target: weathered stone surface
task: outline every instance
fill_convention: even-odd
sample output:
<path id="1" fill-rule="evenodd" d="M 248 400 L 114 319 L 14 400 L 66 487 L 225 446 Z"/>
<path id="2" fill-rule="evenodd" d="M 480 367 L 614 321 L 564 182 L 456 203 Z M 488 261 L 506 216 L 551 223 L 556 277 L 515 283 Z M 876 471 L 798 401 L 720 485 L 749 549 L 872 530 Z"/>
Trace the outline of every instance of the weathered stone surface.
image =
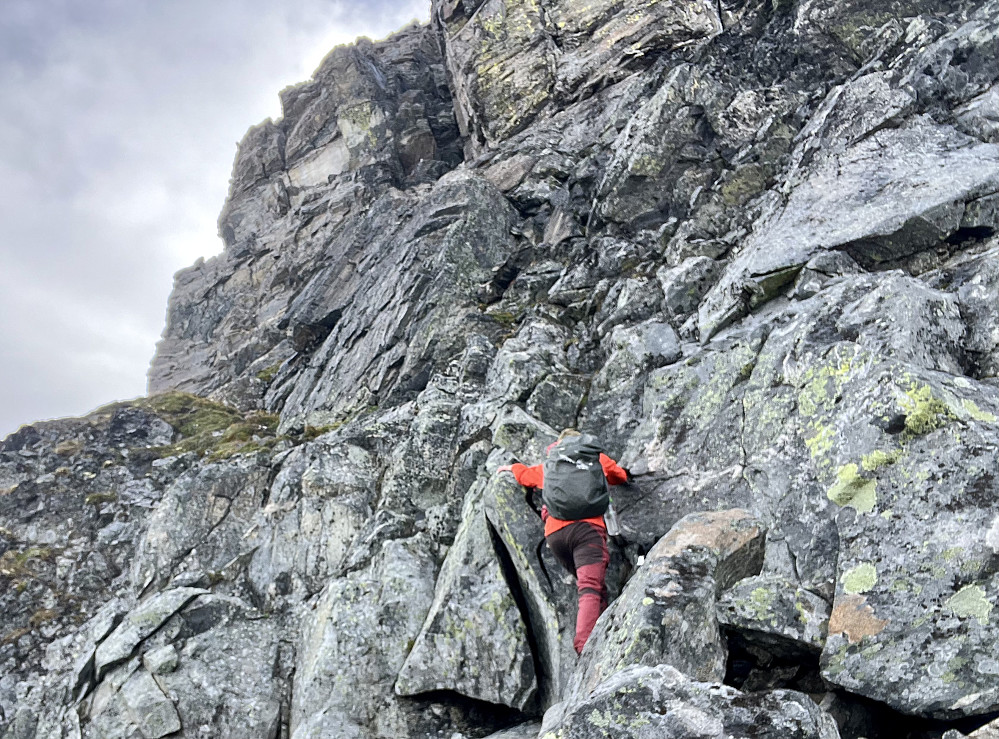
<path id="1" fill-rule="evenodd" d="M 139 670 L 122 686 L 121 695 L 129 715 L 145 739 L 158 739 L 181 729 L 180 718 L 173 704 L 162 691 L 148 672 Z"/>
<path id="2" fill-rule="evenodd" d="M 392 193 L 378 200 L 366 214 L 359 228 L 338 238 L 339 253 L 325 264 L 290 307 L 296 321 L 307 320 L 310 311 L 321 321 L 325 315 L 339 316 L 309 358 L 299 354 L 298 372 L 284 380 L 284 427 L 304 422 L 316 426 L 340 421 L 375 402 L 408 400 L 425 385 L 432 370 L 441 370 L 464 346 L 464 337 L 490 327 L 490 320 L 479 313 L 475 296 L 479 284 L 488 281 L 515 249 L 509 230 L 513 215 L 511 207 L 489 183 L 464 172 L 444 178 L 422 199 Z M 387 245 L 376 253 L 364 252 L 372 237 Z"/>
<path id="3" fill-rule="evenodd" d="M 426 552 L 424 537 L 386 542 L 369 568 L 332 581 L 316 599 L 316 608 L 306 615 L 296 661 L 290 728 L 294 739 L 326 733 L 367 736 L 389 733 L 408 736 L 406 712 L 399 699 L 393 699 L 392 687 L 404 663 L 409 645 L 417 638 L 432 604 L 436 564 Z"/>
<path id="4" fill-rule="evenodd" d="M 704 737 L 826 739 L 839 739 L 839 734 L 834 721 L 805 694 L 785 690 L 745 695 L 732 687 L 692 680 L 670 665 L 644 666 L 634 665 L 614 674 L 560 716 L 555 708 L 547 714 L 540 736 L 544 739 L 587 739 L 596 735 L 621 739 L 639 736 L 665 736 L 687 739 Z"/>
<path id="5" fill-rule="evenodd" d="M 956 258 L 953 263 L 928 276 L 928 283 L 939 288 L 945 287 L 955 292 L 967 329 L 961 344 L 973 363 L 973 375 L 994 382 L 999 375 L 999 248 L 994 246 L 980 254 L 966 255 Z"/>
<path id="6" fill-rule="evenodd" d="M 168 645 L 152 650 L 143 655 L 143 664 L 149 672 L 154 675 L 168 673 L 176 669 L 178 662 L 178 658 L 176 650 L 172 645 Z"/>
<path id="7" fill-rule="evenodd" d="M 996 739 L 999 735 L 999 721 L 994 721 L 970 734 L 971 739 Z"/>
<path id="8" fill-rule="evenodd" d="M 203 589 L 184 587 L 157 593 L 148 600 L 140 604 L 128 614 L 120 625 L 103 640 L 97 648 L 95 656 L 95 668 L 98 679 L 108 669 L 129 658 L 140 643 L 162 626 L 164 622 L 186 604 L 197 596 L 209 592 Z"/>
<path id="9" fill-rule="evenodd" d="M 163 581 L 178 573 L 179 569 L 204 572 L 216 572 L 241 553 L 243 536 L 249 528 L 266 494 L 267 470 L 250 457 L 242 457 L 227 461 L 200 466 L 177 479 L 167 490 L 160 504 L 152 514 L 132 568 L 134 582 L 141 587 L 156 579 Z"/>
<path id="10" fill-rule="evenodd" d="M 817 695 L 848 738 L 895 732 L 903 739 L 974 727 L 999 707 L 995 684 L 997 378 L 999 354 L 995 93 L 999 77 L 999 5 L 993 0 L 835 0 L 686 3 L 440 0 L 431 25 L 333 51 L 311 81 L 282 92 L 283 118 L 251 129 L 238 151 L 221 224 L 225 253 L 179 274 L 149 387 L 192 389 L 224 404 L 176 392 L 111 406 L 84 418 L 30 424 L 0 443 L 0 735 L 29 739 L 141 736 L 122 691 L 149 676 L 177 710 L 184 732 L 221 736 L 479 737 L 504 729 L 523 737 L 542 709 L 567 699 L 565 735 L 715 732 L 824 736 L 813 705 L 773 690 L 784 683 Z M 637 479 L 612 491 L 623 534 L 611 544 L 611 594 L 625 593 L 602 619 L 578 668 L 571 641 L 575 586 L 542 545 L 536 499 L 490 471 L 509 461 L 537 462 L 562 426 L 592 430 Z M 682 518 L 744 508 L 767 533 L 764 574 L 732 585 L 711 545 L 660 558 L 655 544 Z M 598 666 L 629 671 L 624 634 L 642 633 L 653 654 L 720 681 L 727 638 L 751 696 L 653 679 L 656 696 L 629 703 L 647 687 L 589 706 Z M 485 618 L 476 597 L 500 593 L 501 622 L 523 626 L 437 639 L 448 613 Z M 147 603 L 181 587 L 209 591 L 137 628 Z M 661 635 L 663 617 L 707 650 L 696 658 Z M 828 635 L 797 611 L 830 603 Z M 616 700 L 650 724 L 618 728 Z M 462 577 L 490 583 L 480 594 L 464 587 Z M 646 619 L 628 633 L 625 612 Z M 417 695 L 395 694 L 410 679 Z"/>
<path id="11" fill-rule="evenodd" d="M 676 267 L 660 269 L 657 273 L 664 295 L 664 307 L 674 321 L 681 322 L 696 311 L 701 299 L 716 279 L 723 266 L 706 255 L 688 258 Z"/>
<path id="12" fill-rule="evenodd" d="M 489 735 L 486 739 L 536 739 L 541 728 L 541 723 L 527 723 Z M 992 739 L 990 736 L 983 739 Z"/>
<path id="13" fill-rule="evenodd" d="M 472 9 L 461 3 L 434 1 L 432 14 L 444 37 L 447 61 L 456 101 L 456 112 L 462 133 L 477 146 L 493 144 L 523 129 L 543 111 L 563 101 L 587 95 L 649 64 L 644 59 L 721 31 L 716 6 L 706 2 L 685 4 L 604 1 L 595 6 L 583 6 L 567 1 L 531 2 L 488 0 Z"/>
<path id="14" fill-rule="evenodd" d="M 404 696 L 439 690 L 451 690 L 471 698 L 509 706 L 522 711 L 536 698 L 537 684 L 527 631 L 494 547 L 482 503 L 483 490 L 489 482 L 483 477 L 466 496 L 461 524 L 437 580 L 433 605 L 394 686 L 397 693 Z"/>
<path id="15" fill-rule="evenodd" d="M 847 149 L 842 155 L 825 159 L 803 183 L 795 187 L 785 207 L 754 234 L 718 285 L 712 288 L 699 311 L 699 329 L 703 340 L 773 296 L 794 279 L 801 267 L 820 250 L 843 249 L 867 266 L 896 262 L 921 250 L 936 247 L 959 228 L 966 203 L 999 189 L 999 148 L 979 142 L 921 117 L 903 127 L 876 131 Z M 891 189 L 876 184 L 892 182 Z M 988 166 L 976 166 L 971 163 L 988 162 Z M 896 153 L 885 157 L 884 150 Z"/>
<path id="16" fill-rule="evenodd" d="M 693 514 L 684 518 L 652 548 L 619 597 L 599 621 L 585 648 L 571 682 L 564 695 L 569 702 L 579 701 L 604 680 L 632 665 L 670 665 L 696 680 L 720 682 L 725 673 L 726 648 L 720 634 L 715 614 L 716 599 L 719 593 L 741 578 L 758 573 L 762 562 L 764 527 L 747 512 L 735 509 L 718 513 Z"/>
<path id="17" fill-rule="evenodd" d="M 102 671 L 103 679 L 86 705 L 84 737 L 131 737 L 137 734 L 154 739 L 185 729 L 220 736 L 237 734 L 254 739 L 271 739 L 279 727 L 283 694 L 287 686 L 276 673 L 280 670 L 278 625 L 263 620 L 261 615 L 236 598 L 202 594 L 178 612 L 153 638 L 169 642 L 146 651 L 140 662 L 155 668 L 150 672 L 140 666 L 138 657 L 108 672 Z"/>
<path id="18" fill-rule="evenodd" d="M 215 595 L 200 597 L 180 613 L 178 668 L 157 678 L 165 693 L 172 697 L 184 727 L 208 727 L 207 731 L 215 736 L 240 735 L 253 739 L 268 739 L 278 733 L 289 688 L 287 657 L 282 654 L 282 624 L 275 619 L 270 619 L 236 598 Z"/>
<path id="19" fill-rule="evenodd" d="M 805 649 L 817 652 L 822 650 L 828 630 L 829 604 L 784 577 L 772 575 L 761 575 L 743 579 L 719 598 L 716 608 L 719 623 L 738 632 L 749 641 L 758 642 L 777 653 Z"/>
<path id="20" fill-rule="evenodd" d="M 243 534 L 242 551 L 253 552 L 247 572 L 255 590 L 264 598 L 272 599 L 283 596 L 299 599 L 318 592 L 329 578 L 338 573 L 354 540 L 373 513 L 377 497 L 376 482 L 382 470 L 367 450 L 350 443 L 318 440 L 293 451 L 285 457 L 270 489 L 267 504 Z"/>
<path id="21" fill-rule="evenodd" d="M 993 434 L 999 420 L 999 397 L 993 392 L 975 393 L 988 399 L 988 406 L 969 401 L 960 385 L 939 384 L 933 376 L 903 375 L 894 386 L 907 422 L 899 445 L 872 451 L 857 464 L 837 466 L 837 481 L 827 492 L 835 502 L 849 507 L 836 516 L 840 543 L 836 592 L 823 659 L 823 674 L 833 682 L 915 714 L 949 717 L 987 712 L 999 706 L 992 661 L 980 649 L 995 637 L 994 608 L 999 575 L 993 563 L 996 555 L 987 535 L 996 520 Z"/>

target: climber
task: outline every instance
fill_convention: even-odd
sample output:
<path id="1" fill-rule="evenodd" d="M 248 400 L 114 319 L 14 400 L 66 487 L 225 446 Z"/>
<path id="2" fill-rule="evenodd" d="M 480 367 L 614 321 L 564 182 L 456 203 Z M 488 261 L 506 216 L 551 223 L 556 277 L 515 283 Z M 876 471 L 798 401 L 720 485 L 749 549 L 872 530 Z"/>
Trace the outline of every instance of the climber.
<path id="1" fill-rule="evenodd" d="M 577 580 L 578 606 L 574 646 L 577 654 L 581 652 L 599 616 L 608 605 L 605 575 L 609 560 L 607 544 L 607 529 L 604 518 L 609 502 L 607 483 L 618 485 L 628 482 L 628 472 L 600 450 L 599 441 L 593 436 L 566 428 L 546 450 L 546 462 L 530 467 L 519 463 L 497 467 L 497 473 L 510 472 L 522 486 L 542 489 L 542 517 L 546 542 L 557 559 Z"/>

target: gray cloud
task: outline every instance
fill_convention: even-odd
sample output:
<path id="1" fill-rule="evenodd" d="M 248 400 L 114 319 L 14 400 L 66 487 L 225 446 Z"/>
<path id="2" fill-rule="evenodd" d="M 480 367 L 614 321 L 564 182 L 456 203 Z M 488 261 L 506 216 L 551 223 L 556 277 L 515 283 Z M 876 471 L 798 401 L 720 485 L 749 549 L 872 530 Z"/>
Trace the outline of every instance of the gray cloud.
<path id="1" fill-rule="evenodd" d="M 132 0 L 6 0 L 0 19 L 0 176 L 5 188 L 0 201 L 0 438 L 24 422 L 83 413 L 100 404 L 144 393 L 146 369 L 163 323 L 173 272 L 220 249 L 215 222 L 225 196 L 235 145 L 249 126 L 279 113 L 277 91 L 308 78 L 331 47 L 364 34 L 377 39 L 415 19 L 427 20 L 430 0 L 378 0 L 362 4 L 329 0 L 305 0 L 293 6 L 261 0 L 174 0 L 168 3 L 137 3 Z"/>

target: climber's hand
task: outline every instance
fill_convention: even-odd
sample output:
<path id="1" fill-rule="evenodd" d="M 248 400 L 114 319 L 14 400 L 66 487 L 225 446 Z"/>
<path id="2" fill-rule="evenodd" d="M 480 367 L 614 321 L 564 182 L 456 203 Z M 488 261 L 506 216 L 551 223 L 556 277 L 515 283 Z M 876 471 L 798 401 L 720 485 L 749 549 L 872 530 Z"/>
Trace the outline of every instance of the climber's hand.
<path id="1" fill-rule="evenodd" d="M 508 472 L 512 472 L 512 465 L 501 465 L 496 469 L 496 473 Z"/>

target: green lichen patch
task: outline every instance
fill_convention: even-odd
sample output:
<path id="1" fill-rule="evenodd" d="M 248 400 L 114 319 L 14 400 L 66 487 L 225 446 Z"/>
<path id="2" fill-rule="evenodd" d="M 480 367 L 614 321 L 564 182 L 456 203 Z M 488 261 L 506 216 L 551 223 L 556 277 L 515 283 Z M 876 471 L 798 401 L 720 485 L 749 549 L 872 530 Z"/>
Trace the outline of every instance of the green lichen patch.
<path id="1" fill-rule="evenodd" d="M 837 475 L 837 482 L 827 491 L 827 497 L 841 507 L 849 506 L 861 513 L 868 513 L 874 509 L 876 502 L 876 481 L 864 478 L 859 475 L 859 467 L 852 463 L 839 468 Z"/>
<path id="2" fill-rule="evenodd" d="M 978 585 L 970 585 L 963 588 L 946 601 L 946 605 L 954 614 L 961 618 L 976 618 L 981 625 L 986 625 L 994 605 L 987 599 L 985 591 Z"/>
<path id="3" fill-rule="evenodd" d="M 982 422 L 989 423 L 995 423 L 999 419 L 994 414 L 984 411 L 975 403 L 969 399 L 962 400 L 962 407 L 972 419 Z"/>
<path id="4" fill-rule="evenodd" d="M 918 386 L 914 382 L 906 392 L 901 404 L 906 414 L 905 425 L 905 435 L 909 438 L 925 435 L 942 427 L 955 420 L 955 416 L 946 403 L 934 396 L 929 385 Z"/>
<path id="5" fill-rule="evenodd" d="M 876 566 L 872 563 L 863 563 L 846 572 L 841 579 L 845 593 L 860 594 L 868 592 L 873 588 L 877 581 L 877 573 Z"/>
<path id="6" fill-rule="evenodd" d="M 764 621 L 771 620 L 773 616 L 772 609 L 773 609 L 774 593 L 765 587 L 757 587 L 750 594 L 749 598 L 739 603 L 749 619 L 756 621 Z"/>
<path id="7" fill-rule="evenodd" d="M 883 467 L 894 464 L 902 457 L 902 450 L 894 450 L 887 452 L 880 450 L 875 450 L 872 452 L 863 456 L 861 463 L 862 468 L 866 471 L 873 472 Z"/>
<path id="8" fill-rule="evenodd" d="M 822 459 L 832 450 L 833 446 L 834 432 L 831 426 L 815 423 L 813 426 L 817 433 L 805 441 L 807 447 L 812 458 L 816 460 Z"/>
<path id="9" fill-rule="evenodd" d="M 837 400 L 841 395 L 844 386 L 852 373 L 859 356 L 848 354 L 838 349 L 833 355 L 830 362 L 817 368 L 810 368 L 805 372 L 799 395 L 799 413 L 806 418 L 812 417 L 823 411 L 828 411 L 833 409 Z"/>

